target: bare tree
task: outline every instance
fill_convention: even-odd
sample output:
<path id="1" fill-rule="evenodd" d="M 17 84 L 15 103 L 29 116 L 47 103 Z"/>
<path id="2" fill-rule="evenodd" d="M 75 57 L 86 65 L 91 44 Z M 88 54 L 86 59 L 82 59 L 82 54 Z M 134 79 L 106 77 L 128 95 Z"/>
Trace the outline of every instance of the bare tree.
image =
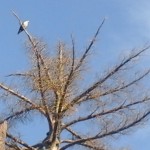
<path id="1" fill-rule="evenodd" d="M 76 52 L 74 39 L 72 37 L 72 47 L 70 48 L 62 42 L 58 44 L 54 55 L 49 55 L 45 44 L 36 38 L 32 37 L 25 28 L 28 39 L 27 45 L 30 55 L 31 69 L 26 72 L 11 74 L 10 77 L 16 77 L 18 82 L 20 78 L 23 89 L 19 84 L 19 89 L 16 85 L 10 87 L 3 83 L 0 83 L 1 95 L 1 100 L 5 100 L 7 104 L 13 103 L 13 105 L 8 105 L 7 114 L 5 112 L 1 117 L 1 122 L 7 121 L 8 125 L 14 121 L 16 122 L 21 121 L 25 122 L 27 118 L 32 118 L 33 113 L 39 114 L 46 119 L 49 129 L 46 136 L 41 142 L 34 145 L 30 145 L 19 138 L 14 136 L 10 129 L 7 133 L 6 144 L 7 149 L 14 149 L 18 150 L 25 149 L 34 150 L 38 149 L 57 150 L 63 150 L 81 147 L 81 149 L 85 149 L 102 150 L 107 149 L 105 145 L 105 139 L 117 135 L 122 134 L 134 127 L 142 123 L 150 113 L 149 105 L 150 103 L 150 97 L 147 91 L 142 86 L 144 78 L 148 77 L 150 70 L 137 72 L 133 68 L 138 66 L 135 63 L 139 57 L 145 53 L 149 48 L 149 46 L 136 50 L 131 51 L 130 55 L 123 58 L 117 65 L 110 67 L 108 71 L 101 73 L 101 75 L 91 83 L 82 86 L 84 82 L 84 77 L 87 73 L 85 68 L 89 54 L 104 23 L 105 18 L 100 25 L 93 38 L 85 50 L 82 56 L 78 57 L 75 53 Z M 13 12 L 17 18 L 21 25 L 21 21 L 17 15 Z"/>

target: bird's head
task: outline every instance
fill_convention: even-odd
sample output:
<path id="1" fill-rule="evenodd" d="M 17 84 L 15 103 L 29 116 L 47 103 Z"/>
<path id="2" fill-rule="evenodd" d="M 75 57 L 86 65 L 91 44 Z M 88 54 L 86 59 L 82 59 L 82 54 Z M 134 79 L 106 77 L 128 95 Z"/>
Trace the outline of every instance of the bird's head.
<path id="1" fill-rule="evenodd" d="M 29 22 L 28 20 L 26 21 L 24 21 L 22 25 L 24 26 L 25 29 L 27 26 L 28 26 Z"/>
<path id="2" fill-rule="evenodd" d="M 24 22 L 26 22 L 28 25 L 29 21 L 30 20 L 28 20 Z"/>

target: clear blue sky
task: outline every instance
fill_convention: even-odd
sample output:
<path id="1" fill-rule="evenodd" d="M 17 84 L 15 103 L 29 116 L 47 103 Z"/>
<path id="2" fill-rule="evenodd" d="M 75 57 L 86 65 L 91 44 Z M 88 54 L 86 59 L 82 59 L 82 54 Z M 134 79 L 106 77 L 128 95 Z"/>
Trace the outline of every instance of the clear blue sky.
<path id="1" fill-rule="evenodd" d="M 30 20 L 28 31 L 34 35 L 39 37 L 46 41 L 49 45 L 50 49 L 54 47 L 58 40 L 62 40 L 68 43 L 70 42 L 70 34 L 73 34 L 76 40 L 78 49 L 83 49 L 86 45 L 102 20 L 105 16 L 107 19 L 97 43 L 94 49 L 96 54 L 100 54 L 103 65 L 106 66 L 118 56 L 122 53 L 126 53 L 129 49 L 141 46 L 150 41 L 150 1 L 148 0 L 75 0 L 27 0 L 23 1 L 17 0 L 1 0 L 0 11 L 0 33 L 1 37 L 0 44 L 0 49 L 1 53 L 0 58 L 0 80 L 6 80 L 4 76 L 17 71 L 23 71 L 28 65 L 26 51 L 24 45 L 26 38 L 24 32 L 17 36 L 19 25 L 15 17 L 12 15 L 11 10 L 13 10 L 24 20 Z M 150 145 L 149 141 L 150 137 L 150 128 L 148 124 L 147 126 L 141 126 L 141 129 L 136 129 L 132 134 L 118 139 L 114 141 L 115 145 L 124 146 L 128 145 L 134 150 L 150 150 Z M 36 130 L 41 121 L 37 119 L 34 123 L 34 128 L 28 132 L 33 132 L 34 137 L 43 136 L 42 132 L 37 134 Z M 24 139 L 32 143 L 33 137 L 28 137 L 26 132 Z M 146 58 L 148 64 L 149 62 L 149 54 Z M 46 125 L 43 131 L 46 132 Z M 98 61 L 97 56 L 94 60 Z"/>

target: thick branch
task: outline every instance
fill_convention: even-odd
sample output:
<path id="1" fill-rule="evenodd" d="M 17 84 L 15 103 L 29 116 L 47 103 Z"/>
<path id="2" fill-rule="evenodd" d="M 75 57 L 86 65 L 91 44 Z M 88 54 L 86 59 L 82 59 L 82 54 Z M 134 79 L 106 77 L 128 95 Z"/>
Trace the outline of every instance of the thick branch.
<path id="1" fill-rule="evenodd" d="M 45 91 L 43 89 L 42 79 L 41 70 L 40 57 L 38 57 L 42 54 L 39 54 L 39 52 L 37 48 L 35 48 L 35 52 L 37 64 L 38 74 L 38 81 L 40 93 L 42 102 L 45 109 L 46 114 L 45 115 L 48 121 L 49 127 L 49 131 L 52 131 L 53 127 L 52 120 L 50 115 L 50 111 L 49 110 L 48 105 L 45 98 Z"/>
<path id="2" fill-rule="evenodd" d="M 37 58 L 36 57 L 37 61 L 37 66 L 38 70 L 39 82 L 40 92 L 43 104 L 45 108 L 47 116 L 46 114 L 46 116 L 48 120 L 49 124 L 50 131 L 51 129 L 52 131 L 52 122 L 48 108 L 48 107 L 45 100 L 44 93 L 42 89 L 43 88 L 42 86 L 41 73 L 40 62 L 40 58 L 43 63 L 43 60 L 42 60 L 37 48 L 37 43 L 35 42 L 34 41 L 32 37 L 27 31 L 28 30 L 24 29 L 25 32 L 28 37 L 29 40 L 32 45 L 33 48 L 35 52 L 35 54 Z M 12 12 L 14 15 L 18 20 L 20 24 L 21 25 L 22 25 L 22 21 L 21 20 L 18 16 L 13 10 Z"/>

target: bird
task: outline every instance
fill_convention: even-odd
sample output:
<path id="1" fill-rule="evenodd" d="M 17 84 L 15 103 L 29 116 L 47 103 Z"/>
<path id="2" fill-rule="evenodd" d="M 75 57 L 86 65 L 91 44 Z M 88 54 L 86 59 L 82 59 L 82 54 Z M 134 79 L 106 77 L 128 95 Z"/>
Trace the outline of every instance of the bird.
<path id="1" fill-rule="evenodd" d="M 19 29 L 18 34 L 20 33 L 25 29 L 26 29 L 29 23 L 28 19 L 27 21 L 24 21 L 21 25 Z"/>

